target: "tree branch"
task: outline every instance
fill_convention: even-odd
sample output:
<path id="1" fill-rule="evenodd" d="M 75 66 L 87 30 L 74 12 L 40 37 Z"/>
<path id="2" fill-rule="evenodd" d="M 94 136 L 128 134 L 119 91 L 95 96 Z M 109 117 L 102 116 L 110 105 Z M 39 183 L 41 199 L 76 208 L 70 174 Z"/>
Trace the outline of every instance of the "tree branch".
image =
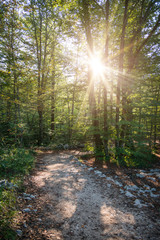
<path id="1" fill-rule="evenodd" d="M 94 0 L 92 1 L 102 10 L 104 17 L 106 15 L 104 10 L 102 6 L 98 3 L 96 2 L 98 1 Z"/>
<path id="2" fill-rule="evenodd" d="M 132 67 L 131 65 L 130 69 L 132 69 L 135 63 L 135 61 L 138 55 L 142 49 L 146 44 L 152 36 L 158 27 L 159 25 L 160 27 L 160 16 L 159 14 L 157 21 L 155 25 L 150 32 L 147 38 L 145 38 L 139 47 L 136 51 L 134 55 Z"/>

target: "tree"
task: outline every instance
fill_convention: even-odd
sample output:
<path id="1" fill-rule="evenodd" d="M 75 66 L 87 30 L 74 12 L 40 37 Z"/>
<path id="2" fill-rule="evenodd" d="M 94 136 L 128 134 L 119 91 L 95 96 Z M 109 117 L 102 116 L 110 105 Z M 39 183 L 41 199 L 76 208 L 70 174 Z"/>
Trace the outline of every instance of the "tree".
<path id="1" fill-rule="evenodd" d="M 130 31 L 131 35 L 125 48 L 129 48 L 127 52 L 126 50 L 127 64 L 126 72 L 128 76 L 124 83 L 126 84 L 125 89 L 122 89 L 122 120 L 126 121 L 127 124 L 123 124 L 122 126 L 121 137 L 123 143 L 125 137 L 125 145 L 134 148 L 133 144 L 132 133 L 132 127 L 131 123 L 133 118 L 130 95 L 132 94 L 133 83 L 133 79 L 131 76 L 131 72 L 134 72 L 134 70 L 137 66 L 137 62 L 139 57 L 142 50 L 147 44 L 157 30 L 160 26 L 160 16 L 157 11 L 159 3 L 158 5 L 155 1 L 140 1 L 138 4 L 140 5 L 137 11 L 131 9 L 129 19 L 130 23 L 128 26 L 127 33 Z M 132 19 L 137 19 L 135 20 Z"/>
<path id="2" fill-rule="evenodd" d="M 88 69 L 88 73 L 89 91 L 89 100 L 90 108 L 92 116 L 92 122 L 94 134 L 95 150 L 96 158 L 96 162 L 102 164 L 102 142 L 101 137 L 99 131 L 99 123 L 97 113 L 96 101 L 95 96 L 94 82 L 94 78 L 92 70 L 90 65 L 89 65 Z M 93 45 L 93 40 L 91 32 L 90 17 L 89 11 L 90 1 L 88 0 L 86 1 L 82 0 L 81 7 L 82 7 L 81 16 L 82 23 L 84 27 L 86 36 L 88 52 L 88 62 L 92 58 L 94 54 Z"/>

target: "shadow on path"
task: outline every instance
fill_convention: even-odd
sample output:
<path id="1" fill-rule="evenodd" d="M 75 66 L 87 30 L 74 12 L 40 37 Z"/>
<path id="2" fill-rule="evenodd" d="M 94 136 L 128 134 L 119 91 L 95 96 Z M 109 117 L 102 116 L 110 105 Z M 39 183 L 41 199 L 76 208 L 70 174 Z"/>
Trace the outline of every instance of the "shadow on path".
<path id="1" fill-rule="evenodd" d="M 41 165 L 40 169 L 32 179 L 38 187 L 38 190 L 40 194 L 38 200 L 40 207 L 36 215 L 37 221 L 36 223 L 39 229 L 42 229 L 42 238 L 36 237 L 33 239 L 74 240 L 100 240 L 125 239 L 129 240 L 136 239 L 148 239 L 157 240 L 159 236 L 160 232 L 157 222 L 154 222 L 153 219 L 149 219 L 147 213 L 134 207 L 129 206 L 124 196 L 120 195 L 117 189 L 112 187 L 108 189 L 106 179 L 99 178 L 91 172 L 84 166 L 80 166 L 78 162 L 70 155 L 66 153 L 60 153 L 57 155 L 55 154 L 45 155 L 42 160 L 45 165 Z M 42 221 L 38 221 L 39 217 Z"/>

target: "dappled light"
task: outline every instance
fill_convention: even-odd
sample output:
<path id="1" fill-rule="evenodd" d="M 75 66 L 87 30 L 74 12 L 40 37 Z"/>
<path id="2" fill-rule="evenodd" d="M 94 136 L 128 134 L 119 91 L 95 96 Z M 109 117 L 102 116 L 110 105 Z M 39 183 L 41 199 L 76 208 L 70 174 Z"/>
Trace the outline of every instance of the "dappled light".
<path id="1" fill-rule="evenodd" d="M 133 214 L 128 212 L 128 213 L 125 212 L 111 206 L 109 206 L 105 203 L 103 203 L 100 210 L 101 217 L 100 217 L 102 222 L 104 226 L 103 234 L 104 236 L 113 231 L 113 227 L 114 225 L 114 230 L 118 236 L 122 235 L 126 237 L 130 238 L 130 236 L 126 230 L 125 232 L 125 225 L 127 224 L 133 226 L 137 223 L 136 222 Z M 120 221 L 122 226 L 121 228 L 117 228 L 117 226 L 119 223 Z"/>
<path id="2" fill-rule="evenodd" d="M 105 240 L 103 238 L 112 239 L 118 236 L 121 239 L 133 239 L 139 236 L 146 238 L 148 236 L 156 236 L 157 232 L 156 223 L 149 218 L 145 212 L 145 208 L 141 209 L 141 206 L 137 209 L 130 198 L 126 199 L 125 195 L 121 194 L 120 189 L 114 187 L 114 184 L 118 182 L 117 180 L 113 181 L 108 172 L 106 176 L 97 170 L 79 162 L 77 158 L 72 158 L 71 152 L 60 154 L 50 154 L 42 159 L 45 164 L 38 169 L 36 176 L 33 176 L 32 181 L 34 184 L 33 188 L 38 196 L 33 203 L 34 208 L 41 206 L 35 216 L 31 215 L 29 221 L 33 223 L 33 219 L 37 222 L 38 232 L 34 227 L 32 234 L 39 236 L 39 232 L 44 236 L 61 240 L 70 239 L 80 239 L 78 238 Z M 39 178 L 41 182 L 42 177 L 44 179 L 45 185 L 39 185 Z M 108 182 L 110 182 L 110 187 L 108 187 Z M 39 186 L 36 190 L 35 186 Z"/>

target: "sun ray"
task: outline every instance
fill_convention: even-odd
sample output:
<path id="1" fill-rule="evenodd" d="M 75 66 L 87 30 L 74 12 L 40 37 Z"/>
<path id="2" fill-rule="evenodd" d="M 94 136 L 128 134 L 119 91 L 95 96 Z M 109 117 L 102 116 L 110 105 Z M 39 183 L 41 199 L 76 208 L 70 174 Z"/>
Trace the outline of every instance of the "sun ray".
<path id="1" fill-rule="evenodd" d="M 92 56 L 89 61 L 89 65 L 92 71 L 92 78 L 91 78 L 87 89 L 80 109 L 75 122 L 76 125 L 78 121 L 84 112 L 86 108 L 86 102 L 88 98 L 89 94 L 91 90 L 91 85 L 92 87 L 93 82 L 99 81 L 103 84 L 106 89 L 110 89 L 111 87 L 110 83 L 107 79 L 113 77 L 117 79 L 118 75 L 122 76 L 127 81 L 133 81 L 134 76 L 130 74 L 126 73 L 123 73 L 114 68 L 110 66 L 107 66 L 99 57 L 95 56 L 94 57 Z"/>

